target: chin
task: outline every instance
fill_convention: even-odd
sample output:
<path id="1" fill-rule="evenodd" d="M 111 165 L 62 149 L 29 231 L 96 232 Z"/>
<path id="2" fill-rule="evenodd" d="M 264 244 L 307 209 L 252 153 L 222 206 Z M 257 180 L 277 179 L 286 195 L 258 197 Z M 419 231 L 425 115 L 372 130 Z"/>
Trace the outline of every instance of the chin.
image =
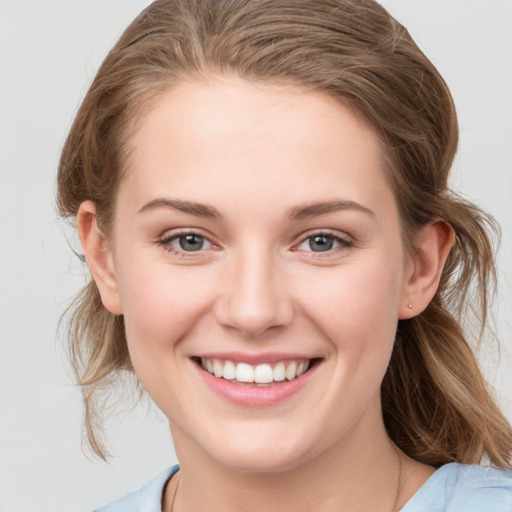
<path id="1" fill-rule="evenodd" d="M 239 472 L 256 473 L 279 473 L 289 471 L 295 469 L 308 459 L 308 455 L 304 450 L 304 443 L 294 442 L 288 438 L 286 443 L 282 443 L 282 435 L 279 442 L 276 437 L 270 437 L 255 439 L 250 436 L 242 437 L 238 440 L 231 438 L 229 442 L 224 445 L 221 453 L 211 453 L 210 456 L 217 460 L 218 463 L 231 470 Z"/>
<path id="2" fill-rule="evenodd" d="M 294 457 L 277 457 L 272 454 L 257 454 L 251 453 L 249 454 L 230 454 L 229 460 L 220 461 L 224 466 L 233 471 L 245 473 L 262 474 L 274 474 L 286 472 L 294 469 L 300 466 L 300 462 Z"/>

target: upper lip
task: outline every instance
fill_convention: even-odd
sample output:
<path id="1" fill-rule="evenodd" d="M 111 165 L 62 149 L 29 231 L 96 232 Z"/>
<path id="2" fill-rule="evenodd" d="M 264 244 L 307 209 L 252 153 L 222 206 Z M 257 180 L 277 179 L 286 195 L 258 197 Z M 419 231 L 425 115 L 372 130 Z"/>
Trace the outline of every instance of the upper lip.
<path id="1" fill-rule="evenodd" d="M 247 363 L 252 365 L 276 363 L 281 361 L 296 360 L 304 360 L 319 359 L 318 356 L 296 353 L 286 353 L 272 352 L 256 354 L 252 354 L 236 352 L 210 352 L 193 355 L 194 358 L 228 360 L 237 363 Z"/>

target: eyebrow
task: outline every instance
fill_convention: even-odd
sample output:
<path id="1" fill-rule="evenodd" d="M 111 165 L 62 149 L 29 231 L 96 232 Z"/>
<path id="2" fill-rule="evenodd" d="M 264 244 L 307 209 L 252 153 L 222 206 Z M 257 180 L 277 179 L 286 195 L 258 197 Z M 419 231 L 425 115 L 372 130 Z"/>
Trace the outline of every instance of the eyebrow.
<path id="1" fill-rule="evenodd" d="M 150 201 L 137 211 L 141 213 L 159 208 L 167 208 L 176 210 L 199 217 L 218 219 L 222 218 L 221 213 L 215 207 L 208 205 L 196 202 L 164 198 L 157 198 Z"/>
<path id="2" fill-rule="evenodd" d="M 298 221 L 339 211 L 354 210 L 364 213 L 374 218 L 376 217 L 375 213 L 370 209 L 356 202 L 348 200 L 333 200 L 331 201 L 312 203 L 296 206 L 287 210 L 285 214 L 285 218 L 292 221 Z M 219 210 L 210 205 L 191 201 L 165 198 L 157 198 L 150 201 L 138 210 L 138 214 L 160 208 L 167 208 L 177 210 L 195 216 L 213 219 L 222 219 L 223 217 Z"/>
<path id="3" fill-rule="evenodd" d="M 299 205 L 288 210 L 285 216 L 287 219 L 297 221 L 331 213 L 339 211 L 352 210 L 358 211 L 366 214 L 376 219 L 376 214 L 370 209 L 356 202 L 348 200 L 332 200 L 334 201 L 320 202 L 303 205 Z"/>

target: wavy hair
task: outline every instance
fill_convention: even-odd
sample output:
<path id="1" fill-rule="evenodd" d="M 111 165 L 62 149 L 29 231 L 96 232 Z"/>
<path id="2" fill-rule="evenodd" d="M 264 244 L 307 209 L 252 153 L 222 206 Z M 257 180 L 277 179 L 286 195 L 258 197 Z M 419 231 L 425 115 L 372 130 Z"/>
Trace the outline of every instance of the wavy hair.
<path id="1" fill-rule="evenodd" d="M 455 232 L 455 244 L 446 263 L 437 294 L 424 312 L 412 319 L 399 321 L 393 355 L 381 387 L 384 422 L 392 440 L 413 459 L 439 467 L 447 462 L 478 463 L 485 456 L 500 469 L 511 465 L 512 431 L 488 390 L 463 326 L 474 319 L 477 333 L 483 332 L 496 275 L 492 239 L 498 228 L 490 216 L 448 189 L 448 177 L 458 142 L 458 128 L 453 100 L 443 79 L 400 23 L 374 0 L 157 0 L 144 10 L 125 31 L 102 64 L 79 109 L 63 149 L 58 172 L 58 206 L 61 216 L 74 219 L 82 201 L 91 200 L 96 204 L 99 226 L 109 236 L 117 191 L 137 120 L 159 96 L 177 82 L 231 73 L 252 81 L 288 83 L 327 94 L 364 115 L 379 135 L 389 177 L 398 204 L 406 247 L 411 248 L 414 233 L 423 225 L 439 217 L 449 223 Z M 91 447 L 102 458 L 106 452 L 101 440 L 102 397 L 123 372 L 133 372 L 126 344 L 123 318 L 109 313 L 103 306 L 95 283 L 91 280 L 69 309 L 69 343 L 72 364 L 84 394 L 86 430 Z"/>

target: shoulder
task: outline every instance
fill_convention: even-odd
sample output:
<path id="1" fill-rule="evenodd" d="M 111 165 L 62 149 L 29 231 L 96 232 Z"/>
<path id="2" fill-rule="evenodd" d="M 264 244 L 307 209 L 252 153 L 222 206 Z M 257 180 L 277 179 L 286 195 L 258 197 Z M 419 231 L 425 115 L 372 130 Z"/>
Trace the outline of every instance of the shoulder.
<path id="1" fill-rule="evenodd" d="M 167 482 L 178 470 L 179 466 L 175 465 L 159 474 L 159 475 L 141 488 L 136 490 L 116 501 L 93 511 L 94 512 L 161 512 L 161 503 L 163 491 Z"/>
<path id="2" fill-rule="evenodd" d="M 441 467 L 423 486 L 401 511 L 403 512 L 481 512 L 485 511 L 500 512 L 512 512 L 512 471 L 504 471 L 476 465 L 463 465 L 455 463 L 451 463 Z"/>
<path id="3" fill-rule="evenodd" d="M 512 512 L 512 471 L 501 471 L 496 469 L 474 465 L 457 465 L 450 469 L 451 476 L 447 490 L 452 492 L 447 495 L 447 510 L 475 511 L 490 510 L 494 512 Z"/>

